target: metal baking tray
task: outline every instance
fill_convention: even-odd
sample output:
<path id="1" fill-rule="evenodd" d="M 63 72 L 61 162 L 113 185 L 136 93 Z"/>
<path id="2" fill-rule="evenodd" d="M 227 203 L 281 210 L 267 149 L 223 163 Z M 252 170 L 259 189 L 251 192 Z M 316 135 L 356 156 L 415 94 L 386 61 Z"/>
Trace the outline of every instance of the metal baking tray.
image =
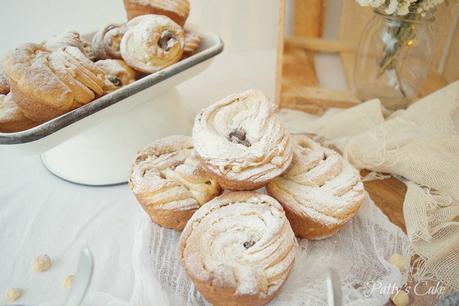
<path id="1" fill-rule="evenodd" d="M 157 72 L 146 76 L 128 85 L 108 94 L 96 99 L 89 103 L 30 129 L 18 132 L 10 133 L 0 133 L 0 144 L 23 144 L 36 141 L 46 137 L 56 132 L 72 125 L 90 116 L 107 109 L 112 108 L 124 100 L 131 102 L 126 99 L 149 88 L 161 86 L 166 88 L 184 81 L 187 78 L 180 76 L 199 64 L 209 60 L 223 51 L 223 42 L 217 35 L 210 33 L 205 33 L 198 30 L 201 40 L 201 46 L 197 53 Z M 83 36 L 90 39 L 94 33 Z M 192 77 L 191 72 L 187 77 Z"/>

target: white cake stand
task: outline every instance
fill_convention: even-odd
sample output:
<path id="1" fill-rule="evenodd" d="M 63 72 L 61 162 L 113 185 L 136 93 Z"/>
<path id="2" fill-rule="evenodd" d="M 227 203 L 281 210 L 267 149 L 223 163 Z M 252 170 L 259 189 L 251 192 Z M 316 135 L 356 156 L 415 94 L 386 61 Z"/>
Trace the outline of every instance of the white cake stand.
<path id="1" fill-rule="evenodd" d="M 130 165 L 137 151 L 156 139 L 173 134 L 189 134 L 191 125 L 182 104 L 174 88 L 169 93 L 157 96 L 145 97 L 144 103 L 130 110 L 125 111 L 103 118 L 103 122 L 85 130 L 59 145 L 40 155 L 44 165 L 54 174 L 68 181 L 88 185 L 108 185 L 126 182 Z M 138 99 L 142 98 L 133 96 L 132 98 Z"/>
<path id="2" fill-rule="evenodd" d="M 176 85 L 205 70 L 214 56 L 223 51 L 223 44 L 218 36 L 208 33 L 200 33 L 202 42 L 199 52 L 192 56 L 160 71 L 145 77 L 129 85 L 77 109 L 29 130 L 15 133 L 0 133 L 0 145 L 13 145 L 18 153 L 27 154 L 40 154 L 44 165 L 55 175 L 65 180 L 80 184 L 98 186 L 123 183 L 127 181 L 130 165 L 137 151 L 158 138 L 175 134 L 189 134 L 191 124 L 182 101 L 175 89 Z"/>

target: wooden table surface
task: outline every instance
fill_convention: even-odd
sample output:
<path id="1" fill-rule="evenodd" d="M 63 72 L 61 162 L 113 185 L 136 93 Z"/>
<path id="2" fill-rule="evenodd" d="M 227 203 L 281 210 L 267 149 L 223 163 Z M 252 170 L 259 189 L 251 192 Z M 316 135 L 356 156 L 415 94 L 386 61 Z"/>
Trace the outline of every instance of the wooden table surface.
<path id="1" fill-rule="evenodd" d="M 406 233 L 406 228 L 403 215 L 403 203 L 406 192 L 406 185 L 397 179 L 392 177 L 387 179 L 364 182 L 365 188 L 374 202 L 390 220 L 393 223 L 399 227 Z M 368 171 L 364 170 L 360 172 L 362 176 L 366 175 Z"/>
<path id="2" fill-rule="evenodd" d="M 280 105 L 298 109 L 294 103 L 295 100 L 290 98 L 289 94 L 301 91 L 306 87 L 313 86 L 318 86 L 319 82 L 316 76 L 314 64 L 311 59 L 311 54 L 300 48 L 296 48 L 286 45 L 284 50 L 281 85 L 281 99 L 287 100 Z M 389 218 L 392 222 L 398 226 L 406 233 L 403 215 L 403 211 L 402 207 L 406 191 L 406 185 L 394 178 L 388 178 L 390 179 L 372 181 L 364 183 L 366 189 L 375 203 Z M 318 115 L 322 113 L 323 109 L 319 110 L 318 105 L 308 99 L 308 103 L 302 103 L 301 110 Z M 369 172 L 363 171 L 362 176 Z"/>
<path id="3" fill-rule="evenodd" d="M 298 92 L 302 92 L 305 87 L 314 86 L 318 86 L 318 82 L 315 72 L 315 68 L 307 51 L 286 46 L 283 58 L 283 72 L 281 82 L 281 100 L 284 99 L 280 106 L 300 110 L 319 115 L 324 112 L 324 106 L 321 102 L 308 97 L 307 101 L 311 103 L 304 103 L 304 99 L 298 104 L 295 103 L 297 98 L 292 99 Z M 406 184 L 395 178 L 386 178 L 388 179 L 364 182 L 365 188 L 374 202 L 390 220 L 394 224 L 400 228 L 406 233 L 406 228 L 403 215 L 403 204 L 406 192 Z M 415 296 L 413 292 L 410 292 L 410 305 L 423 306 L 434 305 L 436 302 L 435 296 Z M 332 105 L 339 107 L 346 107 L 346 105 L 337 103 L 335 100 Z M 409 277 L 408 285 L 414 286 L 413 279 Z M 365 176 L 369 171 L 363 170 L 360 175 Z M 386 305 L 393 305 L 390 300 Z"/>
<path id="4" fill-rule="evenodd" d="M 406 192 L 406 185 L 397 179 L 395 178 L 388 178 L 388 179 L 365 182 L 364 183 L 365 188 L 374 202 L 390 220 L 393 223 L 399 227 L 406 233 L 406 228 L 403 215 L 403 203 Z M 410 298 L 410 305 L 423 306 L 428 306 L 435 305 L 438 300 L 435 295 L 415 295 L 411 289 L 409 296 Z M 430 288 L 435 287 L 436 283 L 429 280 L 427 283 L 420 283 L 417 287 L 421 293 Z M 408 286 L 413 288 L 416 284 L 413 278 L 409 274 Z M 368 171 L 363 170 L 360 174 L 365 175 Z M 390 301 L 385 305 L 394 305 Z"/>

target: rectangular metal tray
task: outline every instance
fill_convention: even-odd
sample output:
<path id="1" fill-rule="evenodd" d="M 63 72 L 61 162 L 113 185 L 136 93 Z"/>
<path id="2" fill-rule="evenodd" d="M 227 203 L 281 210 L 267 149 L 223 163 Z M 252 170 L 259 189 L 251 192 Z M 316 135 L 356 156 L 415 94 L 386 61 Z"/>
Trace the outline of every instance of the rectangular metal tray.
<path id="1" fill-rule="evenodd" d="M 39 140 L 56 132 L 85 118 L 116 104 L 133 95 L 167 80 L 201 63 L 210 59 L 223 51 L 223 42 L 216 34 L 198 32 L 201 38 L 201 46 L 197 53 L 157 72 L 146 76 L 128 85 L 96 99 L 89 103 L 30 129 L 13 133 L 0 133 L 0 144 L 22 144 Z"/>

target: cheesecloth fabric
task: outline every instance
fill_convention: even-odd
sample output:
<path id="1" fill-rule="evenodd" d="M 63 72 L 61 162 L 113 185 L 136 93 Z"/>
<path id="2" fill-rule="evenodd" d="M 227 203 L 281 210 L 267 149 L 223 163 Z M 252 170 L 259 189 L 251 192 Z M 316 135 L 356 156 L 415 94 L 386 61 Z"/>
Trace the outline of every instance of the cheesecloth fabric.
<path id="1" fill-rule="evenodd" d="M 326 138 L 328 142 L 337 146 L 356 167 L 395 174 L 406 178 L 408 187 L 404 208 L 408 236 L 388 220 L 367 195 L 364 203 L 358 213 L 336 236 L 320 241 L 300 240 L 293 269 L 285 284 L 270 305 L 326 305 L 325 275 L 330 266 L 337 271 L 341 279 L 344 305 L 384 305 L 394 291 L 377 289 L 386 286 L 398 287 L 405 283 L 408 276 L 387 262 L 391 255 L 397 253 L 410 257 L 413 253 L 419 255 L 417 277 L 434 276 L 453 287 L 458 279 L 453 261 L 457 260 L 457 224 L 453 219 L 458 215 L 457 202 L 459 176 L 455 169 L 459 169 L 457 129 L 451 117 L 458 107 L 458 82 L 412 105 L 408 110 L 394 113 L 385 120 L 385 112 L 378 100 L 372 100 L 347 110 L 331 110 L 320 118 L 299 112 L 284 110 L 280 113 L 281 120 L 290 132 L 312 132 Z M 146 215 L 138 229 L 134 249 L 135 290 L 131 301 L 132 305 L 206 305 L 205 301 L 189 279 L 178 261 L 177 248 L 180 233 L 157 226 Z"/>
<path id="2" fill-rule="evenodd" d="M 403 208 L 407 231 L 411 244 L 411 253 L 417 257 L 412 266 L 415 279 L 420 280 L 426 279 L 440 281 L 452 291 L 459 290 L 459 149 L 459 80 L 451 84 L 411 105 L 408 109 L 395 112 L 384 121 L 382 107 L 378 100 L 372 100 L 339 113 L 331 112 L 305 127 L 307 131 L 321 135 L 340 148 L 346 158 L 355 166 L 360 169 L 364 168 L 400 176 L 407 184 L 407 191 Z M 301 114 L 296 114 L 296 121 L 301 120 Z"/>

